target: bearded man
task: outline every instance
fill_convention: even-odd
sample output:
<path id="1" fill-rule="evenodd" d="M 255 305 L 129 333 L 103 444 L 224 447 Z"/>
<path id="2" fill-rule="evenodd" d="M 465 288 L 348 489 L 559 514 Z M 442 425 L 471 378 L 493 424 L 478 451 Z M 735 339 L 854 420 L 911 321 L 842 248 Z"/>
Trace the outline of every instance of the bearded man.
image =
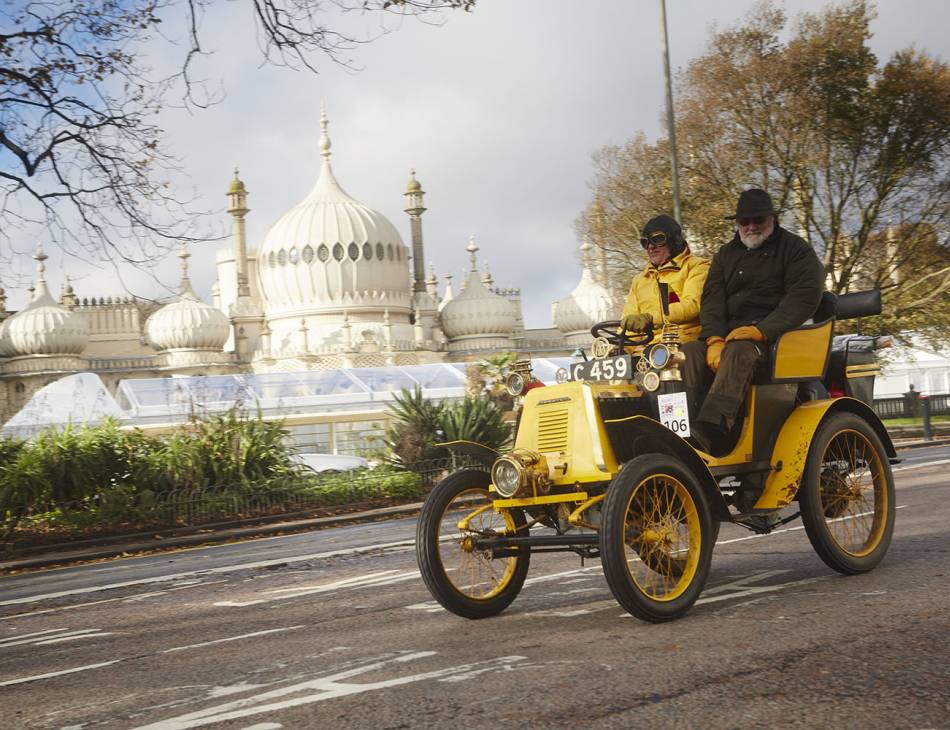
<path id="1" fill-rule="evenodd" d="M 732 240 L 721 247 L 714 256 L 702 293 L 700 313 L 701 330 L 699 340 L 685 345 L 686 360 L 683 376 L 686 383 L 698 383 L 713 377 L 712 384 L 691 426 L 692 433 L 703 450 L 717 455 L 730 448 L 735 436 L 733 428 L 756 369 L 768 354 L 769 346 L 782 334 L 803 324 L 817 310 L 824 287 L 824 270 L 814 250 L 806 241 L 781 227 L 770 196 L 762 189 L 749 189 L 739 195 L 735 215 L 725 217 L 736 222 L 736 233 Z"/>

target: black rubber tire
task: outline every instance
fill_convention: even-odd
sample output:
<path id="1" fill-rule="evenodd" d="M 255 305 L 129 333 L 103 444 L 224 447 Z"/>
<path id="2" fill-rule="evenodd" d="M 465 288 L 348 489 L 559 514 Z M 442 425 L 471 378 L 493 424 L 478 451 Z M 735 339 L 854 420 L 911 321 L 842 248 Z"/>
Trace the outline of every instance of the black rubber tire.
<path id="1" fill-rule="evenodd" d="M 508 607 L 521 590 L 528 572 L 530 560 L 530 547 L 521 547 L 516 557 L 494 559 L 489 555 L 462 550 L 462 539 L 440 540 L 443 530 L 443 520 L 451 504 L 467 492 L 486 503 L 492 501 L 488 489 L 490 477 L 487 472 L 475 470 L 462 470 L 449 475 L 435 486 L 428 496 L 421 511 L 416 530 L 416 552 L 418 565 L 424 582 L 433 597 L 446 609 L 464 618 L 479 619 L 496 615 Z M 456 556 L 450 545 L 456 545 L 459 560 L 470 561 L 475 568 L 486 568 L 493 573 L 492 564 L 497 563 L 504 572 L 499 586 L 485 597 L 468 594 L 454 583 L 443 562 L 443 551 Z M 526 522 L 522 509 L 506 510 L 510 524 L 502 524 L 506 532 L 517 530 L 523 535 Z M 490 511 L 484 514 L 497 514 Z"/>
<path id="2" fill-rule="evenodd" d="M 600 538 L 600 550 L 605 578 L 615 598 L 629 613 L 643 620 L 658 623 L 680 618 L 689 610 L 701 593 L 709 573 L 716 529 L 704 492 L 692 471 L 670 456 L 659 454 L 646 454 L 637 457 L 626 464 L 607 489 Z M 692 569 L 669 569 L 664 572 L 676 581 L 672 598 L 660 599 L 649 594 L 632 574 L 628 550 L 639 556 L 642 551 L 630 542 L 628 512 L 641 486 L 664 480 L 674 480 L 684 491 L 675 498 L 691 508 L 693 527 L 699 531 L 698 540 L 689 534 L 687 561 L 693 561 Z M 659 575 L 657 563 L 644 561 L 636 557 L 633 564 L 638 562 Z"/>
<path id="3" fill-rule="evenodd" d="M 797 496 L 806 533 L 817 554 L 829 567 L 843 574 L 857 574 L 869 571 L 881 562 L 891 542 L 895 519 L 895 497 L 893 476 L 886 451 L 874 428 L 864 419 L 854 413 L 842 412 L 830 416 L 820 424 L 813 437 Z M 873 511 L 866 541 L 856 549 L 849 549 L 841 543 L 838 527 L 850 521 L 856 526 L 858 536 L 864 523 L 859 519 L 868 514 L 866 501 L 842 497 L 847 490 L 846 482 L 833 475 L 832 467 L 850 459 L 850 471 L 868 457 L 868 471 L 874 499 Z"/>

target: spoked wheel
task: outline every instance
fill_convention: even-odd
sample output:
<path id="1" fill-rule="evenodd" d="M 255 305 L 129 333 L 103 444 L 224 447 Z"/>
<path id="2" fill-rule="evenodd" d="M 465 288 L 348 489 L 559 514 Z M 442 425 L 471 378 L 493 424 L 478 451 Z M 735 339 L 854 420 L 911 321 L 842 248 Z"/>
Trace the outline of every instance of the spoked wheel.
<path id="1" fill-rule="evenodd" d="M 658 454 L 647 454 L 635 458 L 626 465 L 607 490 L 600 539 L 601 560 L 608 584 L 618 602 L 633 615 L 645 621 L 660 622 L 682 617 L 697 599 L 708 577 L 714 541 L 715 528 L 705 496 L 693 473 L 670 457 Z"/>
<path id="2" fill-rule="evenodd" d="M 871 570 L 883 559 L 892 538 L 895 514 L 893 477 L 883 444 L 871 425 L 866 420 L 852 413 L 838 413 L 820 425 L 813 439 L 798 495 L 805 530 L 815 551 L 828 566 L 844 574 L 856 574 Z"/>
<path id="3" fill-rule="evenodd" d="M 475 549 L 475 538 L 503 535 L 526 534 L 524 513 L 519 509 L 494 512 L 488 488 L 490 477 L 485 471 L 465 470 L 450 474 L 434 488 L 424 503 L 417 526 L 416 539 L 417 560 L 423 580 L 433 597 L 446 609 L 460 616 L 475 619 L 496 615 L 508 607 L 521 590 L 529 568 L 530 548 L 520 547 L 513 556 L 494 558 L 490 552 Z"/>

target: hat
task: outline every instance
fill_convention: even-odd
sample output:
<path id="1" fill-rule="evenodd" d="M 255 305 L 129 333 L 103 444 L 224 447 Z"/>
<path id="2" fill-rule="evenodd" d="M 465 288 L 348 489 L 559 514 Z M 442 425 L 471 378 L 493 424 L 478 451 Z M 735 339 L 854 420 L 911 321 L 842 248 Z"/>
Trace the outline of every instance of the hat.
<path id="1" fill-rule="evenodd" d="M 675 219 L 670 216 L 665 214 L 661 214 L 650 219 L 644 226 L 641 231 L 641 236 L 647 236 L 652 233 L 659 231 L 664 232 L 668 237 L 671 257 L 679 255 L 686 247 L 686 242 L 680 225 Z"/>
<path id="2" fill-rule="evenodd" d="M 772 200 L 768 193 L 761 189 L 753 188 L 740 193 L 734 215 L 726 216 L 724 220 L 733 220 L 737 218 L 747 218 L 756 216 L 771 215 L 778 215 L 778 212 L 774 208 Z"/>

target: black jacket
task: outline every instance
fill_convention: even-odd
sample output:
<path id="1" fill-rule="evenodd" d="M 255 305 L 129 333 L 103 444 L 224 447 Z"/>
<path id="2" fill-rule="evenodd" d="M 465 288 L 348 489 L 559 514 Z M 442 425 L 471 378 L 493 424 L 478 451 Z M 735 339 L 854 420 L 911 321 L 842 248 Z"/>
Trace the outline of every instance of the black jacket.
<path id="1" fill-rule="evenodd" d="M 754 324 L 771 342 L 785 332 L 797 327 L 814 314 L 824 289 L 824 269 L 812 247 L 801 238 L 776 225 L 775 230 L 757 249 L 747 249 L 737 234 L 715 254 L 702 292 L 700 318 L 702 327 L 700 338 L 725 337 L 735 327 Z"/>

